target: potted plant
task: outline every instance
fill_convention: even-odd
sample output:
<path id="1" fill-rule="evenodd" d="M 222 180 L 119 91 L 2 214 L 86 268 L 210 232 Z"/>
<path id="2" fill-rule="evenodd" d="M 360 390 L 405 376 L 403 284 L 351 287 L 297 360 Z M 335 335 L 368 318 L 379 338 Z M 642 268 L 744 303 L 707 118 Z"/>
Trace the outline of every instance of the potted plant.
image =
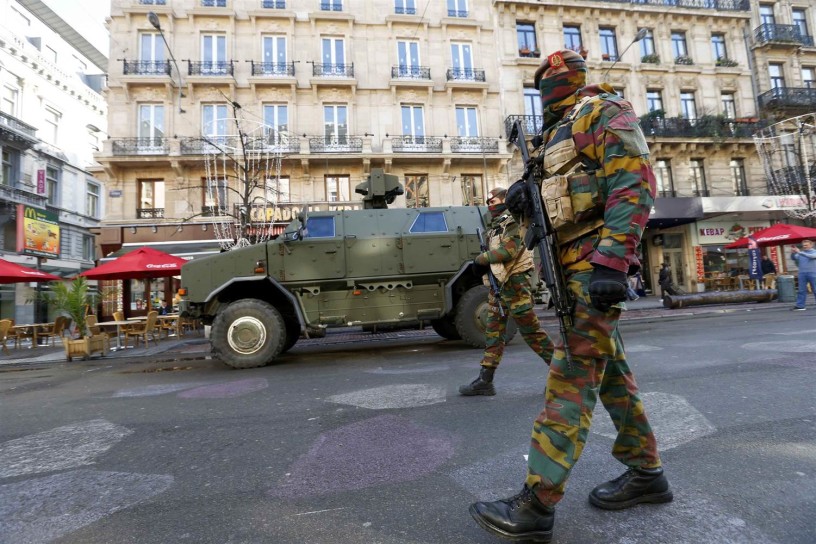
<path id="1" fill-rule="evenodd" d="M 660 60 L 659 61 L 659 57 L 656 53 L 652 53 L 652 54 L 643 55 L 640 62 L 644 63 L 659 64 Z"/>
<path id="2" fill-rule="evenodd" d="M 519 55 L 523 57 L 528 56 L 529 56 L 530 53 L 530 49 L 526 47 L 523 47 L 519 49 Z"/>
<path id="3" fill-rule="evenodd" d="M 611 60 L 610 59 L 610 55 L 607 53 L 602 53 L 602 60 L 607 61 Z"/>
<path id="4" fill-rule="evenodd" d="M 718 57 L 716 61 L 716 66 L 721 67 L 734 67 L 738 65 L 737 61 L 730 59 L 726 57 Z"/>
<path id="5" fill-rule="evenodd" d="M 94 304 L 94 297 L 90 293 L 86 278 L 79 276 L 69 283 L 61 282 L 55 283 L 50 294 L 44 297 L 49 304 L 58 311 L 69 316 L 74 324 L 72 338 L 62 338 L 67 359 L 71 361 L 74 356 L 80 356 L 88 357 L 97 351 L 105 355 L 104 335 L 92 335 L 88 329 L 86 317 L 87 309 Z"/>

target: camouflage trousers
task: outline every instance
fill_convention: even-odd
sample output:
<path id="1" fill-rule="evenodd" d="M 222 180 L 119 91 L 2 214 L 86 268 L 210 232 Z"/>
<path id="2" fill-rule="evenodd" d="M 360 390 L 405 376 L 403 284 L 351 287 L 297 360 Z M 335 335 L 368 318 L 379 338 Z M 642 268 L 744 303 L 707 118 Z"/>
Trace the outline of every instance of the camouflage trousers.
<path id="1" fill-rule="evenodd" d="M 498 303 L 491 291 L 489 298 L 489 309 L 485 331 L 486 345 L 482 360 L 481 366 L 489 368 L 497 368 L 500 362 L 505 348 L 505 335 L 508 319 L 512 317 L 518 325 L 518 329 L 524 340 L 536 354 L 548 364 L 553 355 L 554 344 L 545 331 L 541 329 L 539 321 L 533 309 L 534 302 L 530 286 L 530 277 L 528 273 L 511 275 L 501 287 L 500 296 L 502 307 L 505 313 L 504 318 L 499 314 Z"/>
<path id="2" fill-rule="evenodd" d="M 612 455 L 625 465 L 631 467 L 654 468 L 661 466 L 655 438 L 644 409 L 633 374 L 627 364 L 618 325 L 621 310 L 614 307 L 604 314 L 591 306 L 588 293 L 590 271 L 582 271 L 568 276 L 568 287 L 575 299 L 574 325 L 567 338 L 571 357 L 568 363 L 561 341 L 556 348 L 547 379 L 544 409 L 534 422 L 528 460 L 527 485 L 532 488 L 541 502 L 547 505 L 554 505 L 562 498 L 570 471 L 580 456 L 587 439 L 596 402 L 599 396 L 617 431 L 617 436 L 612 449 Z"/>

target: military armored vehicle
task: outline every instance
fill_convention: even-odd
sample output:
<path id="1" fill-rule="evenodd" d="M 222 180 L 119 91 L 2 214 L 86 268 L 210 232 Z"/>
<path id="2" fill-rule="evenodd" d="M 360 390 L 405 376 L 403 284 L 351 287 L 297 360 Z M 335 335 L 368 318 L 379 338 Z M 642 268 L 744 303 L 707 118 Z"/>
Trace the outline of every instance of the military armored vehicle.
<path id="1" fill-rule="evenodd" d="M 326 328 L 381 325 L 430 324 L 437 333 L 446 339 L 460 339 L 472 347 L 483 347 L 488 291 L 471 260 L 481 252 L 477 229 L 485 230 L 486 207 L 440 207 L 397 209 L 387 207 L 403 190 L 396 177 L 373 168 L 368 180 L 358 185 L 355 192 L 364 195 L 362 209 L 302 213 L 277 239 L 191 261 L 182 267 L 180 313 L 211 325 L 210 340 L 216 354 L 228 365 L 237 368 L 265 366 L 293 346 L 302 335 L 307 337 L 324 335 Z M 508 342 L 517 330 L 511 319 L 507 333 Z"/>

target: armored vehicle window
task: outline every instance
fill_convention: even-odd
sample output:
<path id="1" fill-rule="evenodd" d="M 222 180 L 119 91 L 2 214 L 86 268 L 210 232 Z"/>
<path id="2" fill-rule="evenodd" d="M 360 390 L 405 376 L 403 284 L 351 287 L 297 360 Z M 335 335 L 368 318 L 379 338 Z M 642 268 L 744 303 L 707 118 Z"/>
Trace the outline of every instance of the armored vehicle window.
<path id="1" fill-rule="evenodd" d="M 335 237 L 335 228 L 334 217 L 309 217 L 307 224 L 307 238 L 318 238 Z"/>
<path id="2" fill-rule="evenodd" d="M 432 232 L 447 232 L 448 228 L 446 222 L 443 212 L 427 212 L 423 213 L 419 213 L 411 227 L 409 232 L 413 233 Z"/>

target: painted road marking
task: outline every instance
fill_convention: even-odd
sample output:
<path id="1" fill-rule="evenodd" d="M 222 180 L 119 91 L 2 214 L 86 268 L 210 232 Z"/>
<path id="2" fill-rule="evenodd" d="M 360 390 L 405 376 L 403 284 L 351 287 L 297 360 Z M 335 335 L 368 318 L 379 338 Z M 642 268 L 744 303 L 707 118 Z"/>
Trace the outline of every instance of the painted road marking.
<path id="1" fill-rule="evenodd" d="M 327 401 L 331 402 L 376 410 L 408 408 L 423 406 L 446 402 L 446 388 L 442 386 L 435 386 L 423 384 L 404 384 L 400 385 L 391 385 L 357 391 L 328 397 Z"/>
<path id="2" fill-rule="evenodd" d="M 133 397 L 156 396 L 201 386 L 206 382 L 187 382 L 189 383 L 167 384 L 161 384 L 151 385 L 135 388 L 118 390 L 111 396 L 115 398 L 124 397 Z"/>
<path id="3" fill-rule="evenodd" d="M 0 478 L 67 469 L 92 464 L 95 457 L 103 453 L 133 431 L 102 419 L 98 419 L 64 426 L 16 439 L 0 444 Z"/>
<path id="4" fill-rule="evenodd" d="M 779 352 L 798 353 L 807 353 L 812 354 L 814 350 L 814 342 L 803 340 L 788 340 L 784 341 L 764 342 L 755 342 L 743 344 L 741 347 L 746 350 L 751 351 Z"/>
<path id="5" fill-rule="evenodd" d="M 3 541 L 21 543 L 47 542 L 56 539 L 115 512 L 144 501 L 167 490 L 174 482 L 173 476 L 96 471 L 80 469 L 0 486 L 0 534 L 4 535 Z"/>
<path id="6" fill-rule="evenodd" d="M 396 375 L 401 374 L 412 374 L 436 372 L 445 372 L 450 370 L 449 365 L 432 365 L 430 366 L 426 366 L 407 368 L 394 367 L 388 368 L 379 367 L 373 370 L 365 371 L 372 374 Z"/>
<path id="7" fill-rule="evenodd" d="M 659 346 L 640 344 L 627 344 L 625 347 L 625 353 L 649 352 L 658 351 L 665 349 Z"/>
<path id="8" fill-rule="evenodd" d="M 242 396 L 268 388 L 268 381 L 264 378 L 251 378 L 218 384 L 204 386 L 184 391 L 178 394 L 178 398 L 195 399 L 232 398 Z"/>

